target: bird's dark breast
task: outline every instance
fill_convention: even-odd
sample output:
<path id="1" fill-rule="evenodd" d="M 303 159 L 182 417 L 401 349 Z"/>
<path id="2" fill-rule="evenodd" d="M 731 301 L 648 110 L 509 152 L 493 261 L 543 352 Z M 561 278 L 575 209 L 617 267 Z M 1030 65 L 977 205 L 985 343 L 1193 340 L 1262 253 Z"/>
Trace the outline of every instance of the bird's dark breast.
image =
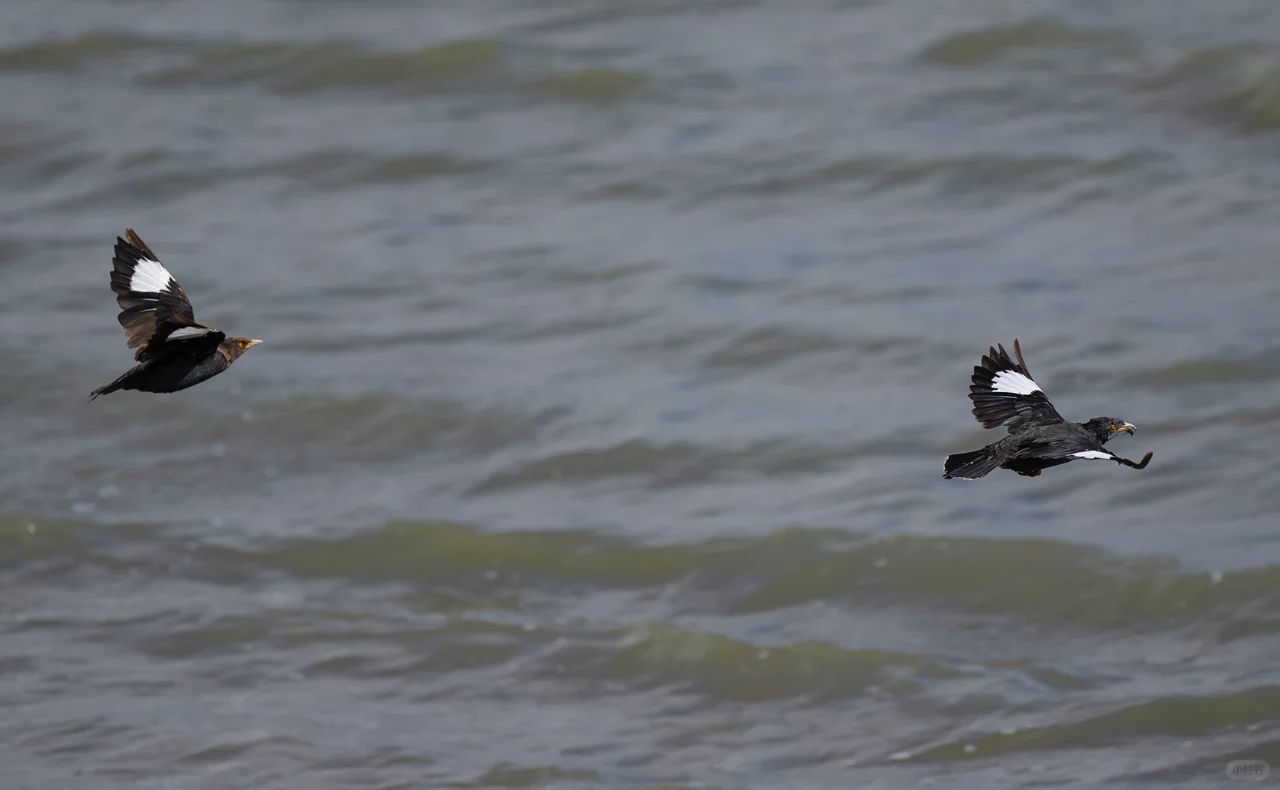
<path id="1" fill-rule="evenodd" d="M 156 360 L 131 373 L 121 388 L 157 393 L 172 393 L 191 387 L 224 371 L 229 365 L 225 357 L 216 350 L 202 357 L 181 357 Z"/>
<path id="2" fill-rule="evenodd" d="M 1018 458 L 1008 460 L 1000 464 L 1002 468 L 1011 470 L 1023 475 L 1034 476 L 1044 469 L 1067 463 L 1070 459 Z"/>

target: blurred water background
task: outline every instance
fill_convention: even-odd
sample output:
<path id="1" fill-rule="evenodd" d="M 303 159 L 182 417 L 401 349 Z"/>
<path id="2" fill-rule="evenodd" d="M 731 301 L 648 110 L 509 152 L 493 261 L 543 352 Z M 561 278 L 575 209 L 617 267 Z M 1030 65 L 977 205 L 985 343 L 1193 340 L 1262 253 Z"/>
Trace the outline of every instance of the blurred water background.
<path id="1" fill-rule="evenodd" d="M 1280 7 L 1270 0 L 1189 3 L 699 0 L 11 2 L 0 5 L 0 746 L 3 788 L 833 788 L 1218 787 L 1230 759 L 1280 760 L 1280 214 Z M 1037 379 L 1069 419 L 1116 415 L 1140 428 L 1112 445 L 1131 459 L 1155 451 L 1147 471 L 1076 462 L 1031 480 L 1001 471 L 978 483 L 941 480 L 943 456 L 996 439 L 969 415 L 968 374 L 986 346 L 1019 337 Z M 108 282 L 113 241 L 133 226 L 179 278 L 203 322 L 266 341 L 223 375 L 179 395 L 85 397 L 131 365 Z"/>

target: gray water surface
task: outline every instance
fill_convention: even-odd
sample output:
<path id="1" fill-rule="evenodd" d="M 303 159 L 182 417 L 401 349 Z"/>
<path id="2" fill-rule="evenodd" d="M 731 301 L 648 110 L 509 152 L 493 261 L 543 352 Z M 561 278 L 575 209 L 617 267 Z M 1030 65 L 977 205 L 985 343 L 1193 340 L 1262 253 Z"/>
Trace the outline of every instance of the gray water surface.
<path id="1" fill-rule="evenodd" d="M 1224 787 L 1229 760 L 1264 759 L 1280 770 L 1280 222 L 1280 9 L 1270 2 L 684 2 L 16 2 L 0 5 L 0 748 L 4 788 L 821 788 Z M 1068 419 L 1119 416 L 1140 429 L 1110 446 L 1130 459 L 1156 453 L 1144 472 L 1081 461 L 1027 479 L 1003 471 L 977 483 L 941 480 L 943 457 L 999 438 L 969 415 L 968 375 L 986 346 L 1019 338 L 1033 374 Z M 86 396 L 131 365 L 108 282 L 113 240 L 134 227 L 182 283 L 201 322 L 266 341 L 222 375 L 182 394 Z"/>

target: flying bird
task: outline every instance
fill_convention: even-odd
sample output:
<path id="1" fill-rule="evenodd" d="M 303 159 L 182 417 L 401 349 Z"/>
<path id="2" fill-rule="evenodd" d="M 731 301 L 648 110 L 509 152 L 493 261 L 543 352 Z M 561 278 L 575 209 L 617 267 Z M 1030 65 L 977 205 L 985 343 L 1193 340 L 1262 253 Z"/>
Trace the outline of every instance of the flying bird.
<path id="1" fill-rule="evenodd" d="M 1135 426 L 1118 418 L 1098 417 L 1083 423 L 1066 422 L 1033 379 L 1023 359 L 1018 340 L 1013 343 L 1016 363 L 1001 345 L 990 349 L 974 369 L 969 397 L 973 403 L 973 414 L 985 429 L 1005 425 L 1009 429 L 1006 437 L 977 451 L 949 455 L 944 463 L 944 478 L 978 479 L 997 468 L 1010 469 L 1023 476 L 1038 476 L 1045 469 L 1077 459 L 1110 460 L 1135 469 L 1145 469 L 1153 454 L 1149 451 L 1139 463 L 1122 458 L 1105 449 L 1104 444 L 1120 433 L 1134 434 Z"/>
<path id="2" fill-rule="evenodd" d="M 117 319 L 126 332 L 128 348 L 137 348 L 134 359 L 139 363 L 111 383 L 93 391 L 88 398 L 120 390 L 135 390 L 156 393 L 172 393 L 202 382 L 226 370 L 239 356 L 263 341 L 241 337 L 227 337 L 222 331 L 196 323 L 192 306 L 180 285 L 133 229 L 126 229 L 124 238 L 117 238 L 111 277 L 111 286 L 121 310 Z"/>

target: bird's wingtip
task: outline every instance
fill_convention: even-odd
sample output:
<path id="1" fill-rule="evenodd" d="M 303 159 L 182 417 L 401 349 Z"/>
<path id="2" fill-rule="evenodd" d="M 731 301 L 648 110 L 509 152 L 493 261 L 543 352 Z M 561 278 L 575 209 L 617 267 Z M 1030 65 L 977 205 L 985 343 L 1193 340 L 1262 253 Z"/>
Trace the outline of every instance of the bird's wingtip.
<path id="1" fill-rule="evenodd" d="M 154 260 L 156 257 L 147 244 L 141 238 L 135 230 L 127 227 L 125 230 L 125 240 L 130 244 Z"/>

